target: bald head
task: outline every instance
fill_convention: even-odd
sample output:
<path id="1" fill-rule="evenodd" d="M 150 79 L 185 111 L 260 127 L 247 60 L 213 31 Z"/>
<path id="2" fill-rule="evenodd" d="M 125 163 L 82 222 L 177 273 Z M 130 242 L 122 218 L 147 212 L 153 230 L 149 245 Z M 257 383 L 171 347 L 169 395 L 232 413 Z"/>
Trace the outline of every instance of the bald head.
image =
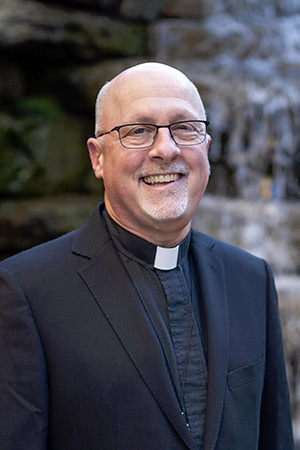
<path id="1" fill-rule="evenodd" d="M 201 116 L 205 119 L 205 112 L 204 107 L 196 86 L 189 80 L 187 76 L 180 71 L 170 66 L 160 63 L 152 62 L 148 62 L 134 66 L 123 71 L 100 89 L 96 103 L 96 119 L 95 134 L 97 135 L 110 125 L 105 123 L 107 118 L 113 117 L 115 111 L 124 108 L 130 108 L 130 98 L 144 98 L 148 95 L 151 96 L 154 89 L 158 86 L 171 96 L 181 97 L 192 103 Z"/>

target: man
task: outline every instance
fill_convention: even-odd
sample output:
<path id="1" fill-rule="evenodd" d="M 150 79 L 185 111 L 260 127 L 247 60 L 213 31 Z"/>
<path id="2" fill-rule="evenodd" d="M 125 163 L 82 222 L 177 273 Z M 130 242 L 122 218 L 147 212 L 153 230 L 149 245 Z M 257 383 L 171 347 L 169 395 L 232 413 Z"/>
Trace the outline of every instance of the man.
<path id="1" fill-rule="evenodd" d="M 130 68 L 118 75 L 99 92 L 96 108 L 96 137 L 87 141 L 95 177 L 104 179 L 105 190 L 104 203 L 97 208 L 90 220 L 75 232 L 9 259 L 1 264 L 1 324 L 0 449 L 5 450 L 110 450 L 116 449 L 162 450 L 196 449 L 213 450 L 289 450 L 293 448 L 288 394 L 276 295 L 271 270 L 264 261 L 191 229 L 191 219 L 205 190 L 210 172 L 207 154 L 210 142 L 204 108 L 196 88 L 183 73 L 163 64 L 147 63 Z"/>

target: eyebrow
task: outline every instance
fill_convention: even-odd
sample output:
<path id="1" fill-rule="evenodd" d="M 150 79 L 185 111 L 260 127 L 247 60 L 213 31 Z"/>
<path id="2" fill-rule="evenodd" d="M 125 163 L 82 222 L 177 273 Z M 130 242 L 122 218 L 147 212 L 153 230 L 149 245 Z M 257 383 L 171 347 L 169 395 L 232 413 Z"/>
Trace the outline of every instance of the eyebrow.
<path id="1" fill-rule="evenodd" d="M 137 115 L 139 116 L 132 116 L 130 120 L 129 118 L 127 123 L 142 123 L 155 124 L 156 121 L 153 118 L 153 116 L 141 115 Z M 173 123 L 179 121 L 193 120 L 197 120 L 198 118 L 199 117 L 194 117 L 189 114 L 185 112 L 181 112 L 171 116 L 171 121 L 170 119 L 169 123 Z"/>

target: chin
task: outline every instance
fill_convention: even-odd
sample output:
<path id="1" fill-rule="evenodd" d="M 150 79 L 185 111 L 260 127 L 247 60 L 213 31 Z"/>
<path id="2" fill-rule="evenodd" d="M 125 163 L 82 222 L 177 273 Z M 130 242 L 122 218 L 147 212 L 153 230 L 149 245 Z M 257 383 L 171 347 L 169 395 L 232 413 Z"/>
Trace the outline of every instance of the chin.
<path id="1" fill-rule="evenodd" d="M 187 190 L 183 190 L 179 192 L 174 191 L 166 195 L 166 193 L 162 193 L 149 198 L 150 197 L 139 196 L 139 203 L 142 210 L 149 216 L 153 219 L 159 221 L 168 221 L 180 218 L 186 214 L 189 207 L 189 196 Z"/>
<path id="2" fill-rule="evenodd" d="M 187 209 L 187 201 L 182 204 L 170 205 L 166 205 L 162 206 L 162 205 L 157 206 L 153 205 L 148 205 L 148 208 L 144 205 L 143 209 L 147 215 L 148 215 L 154 219 L 160 221 L 165 221 L 177 219 L 182 217 L 186 213 Z"/>

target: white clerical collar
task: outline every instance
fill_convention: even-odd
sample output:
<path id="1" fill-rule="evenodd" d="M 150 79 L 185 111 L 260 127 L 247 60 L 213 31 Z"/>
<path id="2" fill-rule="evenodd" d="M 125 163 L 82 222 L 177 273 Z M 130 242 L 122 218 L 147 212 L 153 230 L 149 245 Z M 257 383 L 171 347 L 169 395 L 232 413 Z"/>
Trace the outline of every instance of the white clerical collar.
<path id="1" fill-rule="evenodd" d="M 171 248 L 166 248 L 157 246 L 156 251 L 154 263 L 154 268 L 162 270 L 169 270 L 173 269 L 177 266 L 178 260 L 179 249 L 179 245 L 175 246 L 177 247 Z"/>

